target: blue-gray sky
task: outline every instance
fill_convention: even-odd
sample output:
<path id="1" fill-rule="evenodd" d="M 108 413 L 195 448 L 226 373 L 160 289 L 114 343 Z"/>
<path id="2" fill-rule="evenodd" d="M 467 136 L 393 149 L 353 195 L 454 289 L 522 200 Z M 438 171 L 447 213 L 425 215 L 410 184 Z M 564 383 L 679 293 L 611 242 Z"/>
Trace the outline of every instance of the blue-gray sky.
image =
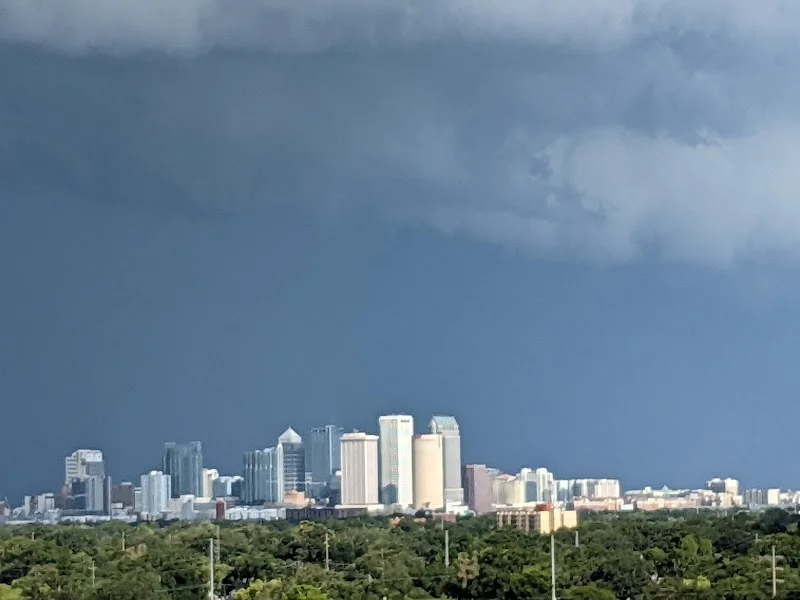
<path id="1" fill-rule="evenodd" d="M 245 450 L 270 445 L 289 424 L 300 430 L 330 421 L 370 430 L 382 411 L 411 411 L 423 422 L 431 412 L 453 412 L 463 424 L 465 458 L 508 468 L 548 465 L 560 476 L 619 476 L 625 485 L 696 484 L 716 474 L 740 476 L 746 485 L 800 486 L 800 476 L 792 466 L 800 375 L 794 365 L 798 335 L 796 268 L 800 236 L 798 84 L 800 8 L 790 0 L 594 0 L 398 0 L 384 4 L 358 0 L 118 0 L 6 0 L 0 4 L 0 390 L 5 457 L 0 467 L 0 495 L 47 490 L 60 480 L 64 455 L 79 447 L 102 447 L 117 479 L 157 466 L 163 440 L 202 439 L 210 464 L 231 473 Z"/>

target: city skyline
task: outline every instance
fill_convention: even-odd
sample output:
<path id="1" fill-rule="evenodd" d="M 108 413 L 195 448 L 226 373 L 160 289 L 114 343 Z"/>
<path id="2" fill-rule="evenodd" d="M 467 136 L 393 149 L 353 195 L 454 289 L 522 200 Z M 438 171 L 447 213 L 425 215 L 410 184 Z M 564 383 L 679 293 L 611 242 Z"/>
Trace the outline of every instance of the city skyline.
<path id="1" fill-rule="evenodd" d="M 350 451 L 350 472 L 352 477 L 354 464 L 370 465 L 370 452 L 364 444 L 375 443 L 375 471 L 373 475 L 358 475 L 356 485 L 348 484 L 350 496 L 373 496 L 364 489 L 365 481 L 380 481 L 375 496 L 382 502 L 387 501 L 386 482 L 411 477 L 404 498 L 397 503 L 404 506 L 438 510 L 444 509 L 446 501 L 459 505 L 459 500 L 448 499 L 447 471 L 452 469 L 446 450 L 447 432 L 456 434 L 450 456 L 461 453 L 460 427 L 455 416 L 433 415 L 419 434 L 412 415 L 392 414 L 378 417 L 375 430 L 384 436 L 332 424 L 313 426 L 307 439 L 313 450 L 309 454 L 304 438 L 291 427 L 286 428 L 272 446 L 244 452 L 243 468 L 228 473 L 213 467 L 205 467 L 202 442 L 165 442 L 161 470 L 147 470 L 132 480 L 153 488 L 155 475 L 170 480 L 166 488 L 174 499 L 187 494 L 199 497 L 215 497 L 211 490 L 230 490 L 230 481 L 239 479 L 241 499 L 248 503 L 281 503 L 285 493 L 301 491 L 311 499 L 320 488 L 312 475 L 313 464 L 319 465 L 322 458 L 329 463 L 340 460 L 344 442 L 359 442 L 350 448 L 361 448 L 354 454 Z M 608 474 L 594 477 L 557 477 L 546 468 L 525 466 L 509 471 L 490 466 L 488 470 L 494 483 L 494 497 L 512 504 L 520 502 L 548 503 L 563 500 L 562 495 L 572 495 L 573 489 L 562 486 L 575 486 L 577 496 L 596 497 L 621 497 L 624 490 L 635 490 L 633 486 L 622 488 L 619 479 L 605 479 Z M 76 493 L 86 497 L 85 505 L 93 510 L 111 500 L 111 474 L 106 471 L 106 457 L 102 450 L 82 448 L 74 451 L 63 460 L 66 483 L 81 481 Z M 458 497 L 467 503 L 468 481 L 475 483 L 474 468 L 486 468 L 481 463 L 460 463 Z M 733 495 L 739 493 L 740 481 L 716 477 L 705 482 L 705 487 L 713 491 L 728 491 L 734 483 Z M 393 463 L 405 436 L 412 458 L 412 469 L 404 471 L 401 462 Z M 762 497 L 755 495 L 790 488 L 758 488 L 747 485 L 749 497 Z M 339 441 L 334 459 L 328 434 L 334 434 Z M 438 469 L 431 470 L 431 461 L 438 453 Z M 383 476 L 384 465 L 390 465 L 392 476 Z M 263 484 L 254 483 L 259 477 L 265 477 Z M 326 435 L 315 440 L 314 435 L 322 432 Z M 500 490 L 497 485 L 506 485 L 507 491 Z M 336 487 L 345 485 L 341 477 Z M 641 488 L 654 488 L 651 482 Z M 691 489 L 688 485 L 673 489 Z M 195 483 L 200 493 L 192 489 Z M 127 483 L 128 479 L 113 481 Z"/>
<path id="2" fill-rule="evenodd" d="M 314 431 L 334 431 L 343 435 L 351 433 L 365 434 L 369 436 L 374 436 L 380 447 L 381 443 L 379 434 L 381 421 L 387 419 L 392 420 L 400 417 L 411 416 L 411 428 L 414 433 L 409 446 L 413 457 L 416 451 L 414 443 L 416 438 L 425 437 L 428 433 L 437 430 L 433 423 L 438 419 L 448 419 L 455 423 L 455 430 L 459 431 L 460 427 L 452 416 L 445 416 L 435 415 L 426 420 L 420 420 L 417 427 L 412 415 L 393 414 L 380 416 L 372 430 L 364 432 L 358 428 L 349 428 L 336 424 L 317 425 L 309 428 L 308 437 L 299 435 L 291 426 L 286 428 L 273 444 L 266 446 L 262 449 L 246 450 L 240 455 L 240 467 L 226 470 L 222 469 L 212 468 L 217 474 L 226 477 L 231 475 L 242 476 L 247 470 L 246 464 L 242 469 L 241 462 L 242 455 L 247 461 L 247 455 L 268 450 L 271 454 L 269 460 L 276 464 L 282 455 L 279 449 L 281 442 L 301 443 L 305 446 L 304 439 L 311 441 Z M 205 463 L 207 457 L 203 452 L 203 442 L 196 442 L 166 442 L 161 446 L 166 449 L 162 459 L 162 464 L 152 469 L 145 468 L 142 472 L 131 477 L 125 477 L 114 479 L 114 483 L 125 482 L 134 482 L 134 486 L 149 473 L 164 473 L 169 478 L 167 459 L 171 448 L 190 450 L 194 447 L 199 448 L 201 461 L 198 465 L 193 465 L 198 469 L 200 474 L 197 479 L 198 489 L 203 489 L 202 477 L 207 469 L 202 465 L 215 463 Z M 100 462 L 104 476 L 105 472 L 106 457 L 103 450 L 95 449 L 78 448 L 63 459 L 68 478 L 70 472 L 78 469 L 76 465 L 83 461 L 85 473 L 86 463 Z M 526 473 L 530 473 L 535 487 L 540 487 L 542 482 L 540 472 L 546 473 L 551 484 L 554 480 L 552 473 L 545 468 L 532 469 L 530 465 L 536 463 L 522 461 L 517 463 L 517 467 L 499 468 L 495 465 L 489 465 L 490 470 L 496 470 L 502 473 L 514 473 L 527 478 Z M 442 436 L 441 443 L 441 448 L 443 460 L 442 478 L 443 490 L 443 501 L 447 496 L 446 476 L 447 462 L 445 451 L 446 438 Z M 637 489 L 647 487 L 660 488 L 663 484 L 650 480 L 646 480 L 635 485 L 629 486 L 623 489 Z M 253 499 L 269 502 L 277 502 L 280 494 L 274 493 L 264 498 L 259 498 L 257 494 Z M 284 484 L 276 473 L 274 484 L 277 490 L 279 485 L 284 485 L 287 492 L 292 486 L 296 487 L 296 483 Z M 467 466 L 484 464 L 479 461 L 462 462 L 459 471 L 459 480 L 463 475 L 463 469 Z M 690 489 L 692 484 L 677 485 L 664 483 L 663 487 L 673 489 Z M 416 505 L 416 499 L 414 479 L 416 475 L 412 472 L 411 506 Z M 747 485 L 748 489 L 755 490 L 773 489 L 774 485 L 761 486 L 753 485 Z M 302 462 L 306 477 L 310 476 L 312 465 Z M 594 478 L 600 480 L 614 475 L 607 472 Z M 550 501 L 549 498 L 537 495 L 536 500 L 542 502 Z M 299 471 L 291 482 L 296 482 L 302 480 Z M 310 455 L 300 450 L 303 462 Z M 582 476 L 566 477 L 570 480 L 581 480 Z M 777 489 L 796 489 L 790 485 L 785 485 Z M 249 498 L 246 488 L 243 488 L 243 498 Z M 177 497 L 173 483 L 170 487 L 173 493 L 173 497 Z M 467 482 L 462 482 L 462 499 Z M 461 440 L 458 444 L 458 453 L 461 454 Z M 305 483 L 312 484 L 314 479 L 307 479 Z M 379 451 L 379 461 L 382 461 L 382 452 Z M 30 494 L 32 490 L 26 490 L 22 493 Z M 441 433 L 441 421 L 438 432 Z M 271 468 L 277 473 L 277 467 Z M 722 472 L 731 472 L 731 470 L 723 470 Z M 183 493 L 191 493 L 185 489 Z M 13 498 L 12 494 L 5 497 Z M 694 482 L 695 486 L 701 482 Z M 528 489 L 532 484 L 527 484 Z M 0 495 L 1 501 L 4 495 Z"/>

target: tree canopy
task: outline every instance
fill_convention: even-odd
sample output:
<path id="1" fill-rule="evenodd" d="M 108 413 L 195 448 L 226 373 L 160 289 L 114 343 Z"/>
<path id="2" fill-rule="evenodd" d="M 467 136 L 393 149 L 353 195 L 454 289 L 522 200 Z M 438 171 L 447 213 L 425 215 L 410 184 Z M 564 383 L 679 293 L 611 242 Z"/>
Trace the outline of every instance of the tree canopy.
<path id="1" fill-rule="evenodd" d="M 125 524 L 0 527 L 0 600 L 145 600 L 169 598 L 192 600 L 208 597 L 210 540 L 219 540 L 214 570 L 215 596 L 243 600 L 389 600 L 439 598 L 467 600 L 530 600 L 551 598 L 550 538 L 506 528 L 498 531 L 492 517 L 466 518 L 449 525 L 450 560 L 446 562 L 443 527 L 409 518 L 393 524 L 389 519 L 364 518 L 289 526 L 285 523 Z M 795 514 L 772 510 L 758 515 L 743 512 L 731 515 L 664 513 L 605 514 L 582 517 L 578 545 L 574 532 L 561 532 L 555 536 L 557 597 L 565 600 L 660 599 L 683 598 L 701 600 L 758 600 L 772 597 L 772 551 L 774 546 L 778 568 L 777 597 L 800 599 L 800 535 Z"/>

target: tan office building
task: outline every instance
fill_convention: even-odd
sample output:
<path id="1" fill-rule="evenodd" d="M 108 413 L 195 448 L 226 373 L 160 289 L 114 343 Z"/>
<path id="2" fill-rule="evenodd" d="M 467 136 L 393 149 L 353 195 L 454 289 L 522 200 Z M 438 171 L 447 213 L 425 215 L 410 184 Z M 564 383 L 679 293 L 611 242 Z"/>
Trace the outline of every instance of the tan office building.
<path id="1" fill-rule="evenodd" d="M 378 436 L 358 432 L 344 434 L 341 438 L 341 504 L 347 506 L 363 506 L 379 504 L 378 442 Z"/>
<path id="2" fill-rule="evenodd" d="M 425 434 L 415 436 L 413 442 L 414 474 L 414 506 L 418 509 L 440 510 L 444 508 L 444 449 L 443 438 L 441 434 Z"/>

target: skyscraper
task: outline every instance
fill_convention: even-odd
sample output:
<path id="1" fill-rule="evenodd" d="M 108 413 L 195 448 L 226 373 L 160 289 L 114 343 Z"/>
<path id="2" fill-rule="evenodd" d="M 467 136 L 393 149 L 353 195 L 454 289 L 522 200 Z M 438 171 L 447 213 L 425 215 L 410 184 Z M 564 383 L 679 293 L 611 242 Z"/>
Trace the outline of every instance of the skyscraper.
<path id="1" fill-rule="evenodd" d="M 198 441 L 184 443 L 166 442 L 163 460 L 163 473 L 169 475 L 171 479 L 171 491 L 172 497 L 177 498 L 183 495 L 193 495 L 201 498 L 203 494 L 203 467 L 202 444 Z"/>
<path id="2" fill-rule="evenodd" d="M 103 462 L 103 454 L 100 450 L 86 449 L 80 449 L 65 458 L 65 484 L 70 485 L 74 479 L 83 480 L 88 476 L 86 464 L 92 462 Z"/>
<path id="3" fill-rule="evenodd" d="M 85 463 L 85 510 L 93 512 L 104 512 L 106 508 L 106 482 L 107 480 L 104 461 L 89 461 Z"/>
<path id="4" fill-rule="evenodd" d="M 461 447 L 460 430 L 457 420 L 452 416 L 440 416 L 433 416 L 429 424 L 431 434 L 440 434 L 443 438 L 444 486 L 444 496 L 446 502 L 461 503 L 465 500 L 461 477 L 462 468 L 461 459 Z"/>
<path id="5" fill-rule="evenodd" d="M 217 469 L 210 469 L 204 468 L 202 472 L 203 482 L 203 489 L 202 496 L 205 498 L 214 498 L 213 488 L 213 484 L 215 480 L 219 477 L 219 473 Z"/>
<path id="6" fill-rule="evenodd" d="M 341 469 L 340 451 L 340 442 L 345 430 L 335 425 L 328 425 L 324 427 L 312 428 L 311 433 L 310 453 L 311 461 L 310 467 L 312 483 L 315 495 L 330 484 L 330 480 L 334 473 Z"/>
<path id="7" fill-rule="evenodd" d="M 493 502 L 493 479 L 486 465 L 467 465 L 465 468 L 465 500 L 471 510 L 478 515 L 491 512 Z"/>
<path id="8" fill-rule="evenodd" d="M 285 494 L 294 491 L 305 491 L 305 451 L 302 437 L 290 427 L 280 437 L 276 448 L 278 459 L 278 491 L 280 495 L 278 502 L 283 502 Z"/>
<path id="9" fill-rule="evenodd" d="M 443 435 L 434 433 L 415 436 L 413 440 L 414 506 L 418 509 L 441 510 L 445 506 L 444 486 Z"/>
<path id="10" fill-rule="evenodd" d="M 151 471 L 150 473 L 141 476 L 141 512 L 146 515 L 151 516 L 158 516 L 168 511 L 169 505 L 169 500 L 172 495 L 171 488 L 171 477 L 160 471 Z"/>
<path id="11" fill-rule="evenodd" d="M 378 452 L 378 436 L 361 433 L 348 433 L 341 436 L 341 503 L 345 505 L 373 505 L 379 503 Z"/>
<path id="12" fill-rule="evenodd" d="M 379 417 L 380 439 L 381 495 L 383 504 L 398 504 L 404 506 L 410 506 L 414 503 L 413 484 L 413 456 L 412 443 L 414 432 L 414 426 L 413 417 L 408 415 L 388 415 Z"/>
<path id="13" fill-rule="evenodd" d="M 245 503 L 253 505 L 280 502 L 284 498 L 279 494 L 278 481 L 278 475 L 279 469 L 277 452 L 275 448 L 266 448 L 266 449 L 249 452 L 244 455 L 244 479 L 243 484 L 244 488 L 243 499 Z"/>

